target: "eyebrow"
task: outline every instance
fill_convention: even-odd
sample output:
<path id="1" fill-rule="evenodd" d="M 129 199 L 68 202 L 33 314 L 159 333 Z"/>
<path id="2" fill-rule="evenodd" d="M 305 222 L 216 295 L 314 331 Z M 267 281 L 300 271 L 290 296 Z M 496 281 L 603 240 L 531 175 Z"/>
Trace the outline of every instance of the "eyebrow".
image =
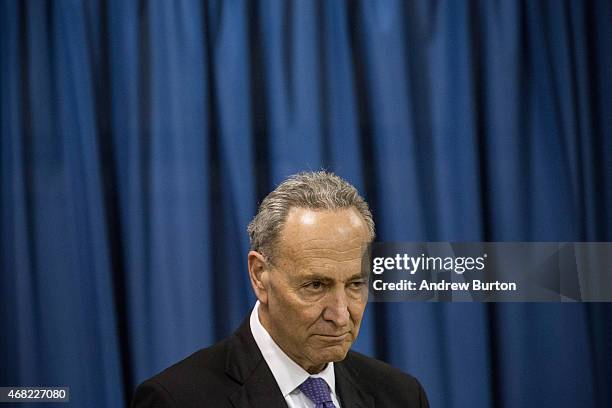
<path id="1" fill-rule="evenodd" d="M 327 282 L 333 281 L 334 279 L 328 276 L 327 276 L 313 272 L 311 272 L 304 275 L 299 276 L 300 281 L 301 280 L 317 280 Z M 367 275 L 363 273 L 357 273 L 348 278 L 347 281 L 352 281 L 360 279 L 364 279 L 368 276 Z"/>

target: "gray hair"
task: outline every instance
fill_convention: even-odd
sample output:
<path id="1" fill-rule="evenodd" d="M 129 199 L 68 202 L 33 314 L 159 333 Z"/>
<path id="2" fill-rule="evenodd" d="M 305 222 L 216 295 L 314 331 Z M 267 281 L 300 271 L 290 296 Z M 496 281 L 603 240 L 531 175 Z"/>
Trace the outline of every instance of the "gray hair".
<path id="1" fill-rule="evenodd" d="M 285 223 L 289 211 L 293 208 L 302 208 L 328 210 L 344 209 L 353 207 L 360 213 L 368 229 L 370 242 L 375 238 L 375 228 L 373 219 L 368 205 L 353 185 L 333 173 L 325 171 L 303 172 L 290 176 L 278 185 L 275 190 L 268 194 L 261 203 L 257 213 L 249 224 L 247 229 L 249 236 L 251 249 L 264 255 L 269 262 L 273 262 L 273 248 Z"/>

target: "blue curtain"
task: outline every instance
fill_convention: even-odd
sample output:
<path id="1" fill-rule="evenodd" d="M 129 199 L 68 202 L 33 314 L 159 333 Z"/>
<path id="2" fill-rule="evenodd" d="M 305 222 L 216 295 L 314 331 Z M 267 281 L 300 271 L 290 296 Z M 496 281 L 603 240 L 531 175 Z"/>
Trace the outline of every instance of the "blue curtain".
<path id="1" fill-rule="evenodd" d="M 231 333 L 255 302 L 246 277 L 247 225 L 262 197 L 287 175 L 302 170 L 331 169 L 355 184 L 372 205 L 380 241 L 608 241 L 612 240 L 612 4 L 609 0 L 449 1 L 249 1 L 1 0 L 0 5 L 1 138 L 0 153 L 0 385 L 70 385 L 72 407 L 125 407 L 136 384 L 173 362 Z M 612 308 L 610 304 L 395 304 L 370 304 L 356 348 L 415 374 L 426 388 L 433 407 L 612 407 Z"/>

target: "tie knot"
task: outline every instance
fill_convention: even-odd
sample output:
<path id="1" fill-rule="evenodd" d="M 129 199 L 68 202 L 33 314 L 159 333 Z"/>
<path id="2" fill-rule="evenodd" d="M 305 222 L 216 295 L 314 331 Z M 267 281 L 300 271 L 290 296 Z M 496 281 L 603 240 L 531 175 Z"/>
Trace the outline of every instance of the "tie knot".
<path id="1" fill-rule="evenodd" d="M 302 383 L 299 388 L 308 398 L 314 402 L 316 407 L 333 407 L 332 402 L 331 395 L 329 387 L 323 378 L 310 377 Z"/>

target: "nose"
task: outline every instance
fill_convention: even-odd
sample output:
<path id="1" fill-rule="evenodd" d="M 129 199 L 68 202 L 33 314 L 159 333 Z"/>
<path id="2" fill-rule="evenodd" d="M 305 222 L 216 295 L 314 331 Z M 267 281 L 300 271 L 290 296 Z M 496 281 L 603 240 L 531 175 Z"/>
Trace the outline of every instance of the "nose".
<path id="1" fill-rule="evenodd" d="M 337 327 L 344 327 L 348 325 L 350 317 L 350 314 L 348 308 L 348 301 L 346 293 L 342 290 L 337 290 L 329 294 L 329 301 L 324 310 L 323 317 L 325 320 L 333 322 Z"/>

